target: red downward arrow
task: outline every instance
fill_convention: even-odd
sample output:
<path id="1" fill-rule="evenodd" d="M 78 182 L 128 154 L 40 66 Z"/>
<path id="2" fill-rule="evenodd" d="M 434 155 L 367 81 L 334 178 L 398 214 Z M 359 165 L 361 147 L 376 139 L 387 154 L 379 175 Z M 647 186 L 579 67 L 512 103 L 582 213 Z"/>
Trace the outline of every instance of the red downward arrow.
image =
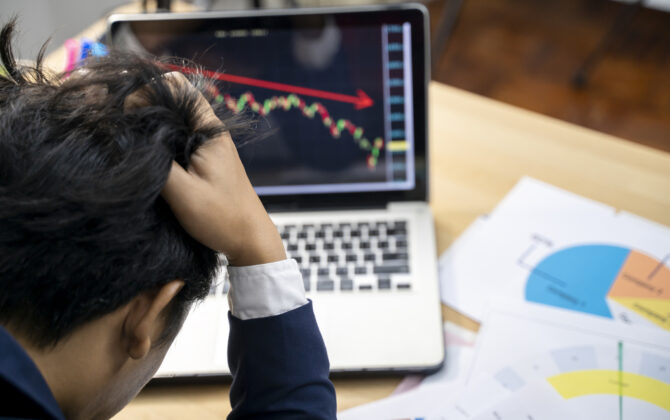
<path id="1" fill-rule="evenodd" d="M 187 74 L 200 73 L 209 78 L 239 84 L 253 86 L 280 91 L 288 92 L 300 95 L 320 98 L 342 102 L 352 103 L 357 110 L 372 106 L 374 102 L 362 89 L 356 89 L 357 96 L 346 95 L 337 93 L 314 89 L 246 77 L 206 70 L 201 70 L 189 67 L 168 64 L 167 67 Z"/>

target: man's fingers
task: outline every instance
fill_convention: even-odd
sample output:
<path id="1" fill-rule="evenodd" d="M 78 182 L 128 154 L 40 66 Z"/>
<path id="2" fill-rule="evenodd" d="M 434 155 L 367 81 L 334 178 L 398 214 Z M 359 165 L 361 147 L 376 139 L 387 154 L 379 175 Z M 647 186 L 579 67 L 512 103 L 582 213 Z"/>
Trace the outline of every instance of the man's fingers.
<path id="1" fill-rule="evenodd" d="M 197 148 L 196 152 L 201 151 L 201 153 L 207 151 L 215 150 L 215 153 L 226 153 L 231 151 L 231 148 L 236 150 L 236 147 L 233 141 L 229 131 L 225 131 L 215 136 L 210 138 L 202 144 Z"/>
<path id="2" fill-rule="evenodd" d="M 144 96 L 146 87 L 142 87 L 135 91 L 126 97 L 124 101 L 124 107 L 123 105 L 125 111 L 131 110 L 143 107 L 150 104 Z"/>
<path id="3" fill-rule="evenodd" d="M 177 162 L 173 161 L 171 169 L 166 183 L 161 194 L 173 210 L 176 210 L 188 202 L 188 197 L 194 187 L 193 182 L 193 176 L 186 171 Z"/>
<path id="4" fill-rule="evenodd" d="M 150 83 L 139 88 L 126 97 L 124 103 L 124 109 L 127 110 L 134 109 L 149 105 L 147 98 L 148 90 L 151 89 Z M 178 72 L 170 72 L 162 75 L 162 77 L 166 79 L 167 84 L 173 95 L 177 94 L 179 88 L 187 89 L 192 88 L 187 78 L 182 74 Z"/>
<path id="5" fill-rule="evenodd" d="M 186 76 L 180 72 L 176 71 L 171 71 L 173 72 L 168 72 L 163 74 L 162 76 L 178 86 L 189 86 L 190 82 Z"/>

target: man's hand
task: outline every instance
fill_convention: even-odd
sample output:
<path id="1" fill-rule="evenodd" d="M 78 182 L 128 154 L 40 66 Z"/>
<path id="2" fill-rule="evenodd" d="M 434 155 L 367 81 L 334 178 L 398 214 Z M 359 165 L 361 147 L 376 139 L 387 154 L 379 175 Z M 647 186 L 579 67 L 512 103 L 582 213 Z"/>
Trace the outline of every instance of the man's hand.
<path id="1" fill-rule="evenodd" d="M 229 134 L 225 133 L 201 146 L 191 157 L 190 167 L 185 171 L 178 163 L 173 162 L 170 174 L 162 194 L 180 223 L 189 234 L 203 244 L 226 255 L 231 265 L 243 266 L 273 262 L 285 259 L 286 254 L 278 232 L 253 189 L 240 160 L 235 146 Z"/>
<path id="2" fill-rule="evenodd" d="M 194 238 L 209 248 L 224 253 L 231 265 L 243 266 L 273 262 L 285 259 L 286 254 L 278 232 L 249 181 L 229 132 L 227 132 L 208 141 L 197 149 L 190 158 L 190 165 L 186 170 L 174 161 L 162 195 L 185 230 Z M 191 89 L 199 95 L 198 111 L 201 119 L 201 124 L 221 124 L 206 100 L 181 73 L 169 73 L 164 76 L 176 87 Z M 143 105 L 130 95 L 125 106 L 131 108 Z"/>

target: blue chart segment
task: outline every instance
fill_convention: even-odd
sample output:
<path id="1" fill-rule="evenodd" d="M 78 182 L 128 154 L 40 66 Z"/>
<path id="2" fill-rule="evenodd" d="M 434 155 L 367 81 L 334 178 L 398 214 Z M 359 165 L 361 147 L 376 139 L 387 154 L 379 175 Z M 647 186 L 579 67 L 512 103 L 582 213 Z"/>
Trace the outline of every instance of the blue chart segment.
<path id="1" fill-rule="evenodd" d="M 583 245 L 564 249 L 550 255 L 539 263 L 532 271 L 527 281 L 525 293 L 526 300 L 530 301 L 611 318 L 613 317 L 606 300 L 607 295 L 631 251 L 627 248 L 607 245 Z"/>

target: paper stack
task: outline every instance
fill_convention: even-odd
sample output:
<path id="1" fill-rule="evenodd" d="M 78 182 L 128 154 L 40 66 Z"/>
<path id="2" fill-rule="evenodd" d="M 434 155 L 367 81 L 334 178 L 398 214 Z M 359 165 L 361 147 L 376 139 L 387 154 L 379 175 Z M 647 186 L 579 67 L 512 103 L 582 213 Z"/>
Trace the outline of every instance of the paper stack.
<path id="1" fill-rule="evenodd" d="M 342 420 L 416 418 L 457 420 L 468 419 L 670 419 L 670 238 L 670 229 L 665 227 L 529 178 L 523 178 L 490 215 L 476 220 L 441 258 L 439 268 L 443 302 L 483 324 L 474 344 L 470 336 L 467 347 L 462 345 L 466 332 L 452 328 L 452 335 L 447 334 L 447 357 L 444 371 L 424 380 L 408 379 L 399 391 L 412 381 L 421 385 L 381 401 L 341 413 Z"/>

